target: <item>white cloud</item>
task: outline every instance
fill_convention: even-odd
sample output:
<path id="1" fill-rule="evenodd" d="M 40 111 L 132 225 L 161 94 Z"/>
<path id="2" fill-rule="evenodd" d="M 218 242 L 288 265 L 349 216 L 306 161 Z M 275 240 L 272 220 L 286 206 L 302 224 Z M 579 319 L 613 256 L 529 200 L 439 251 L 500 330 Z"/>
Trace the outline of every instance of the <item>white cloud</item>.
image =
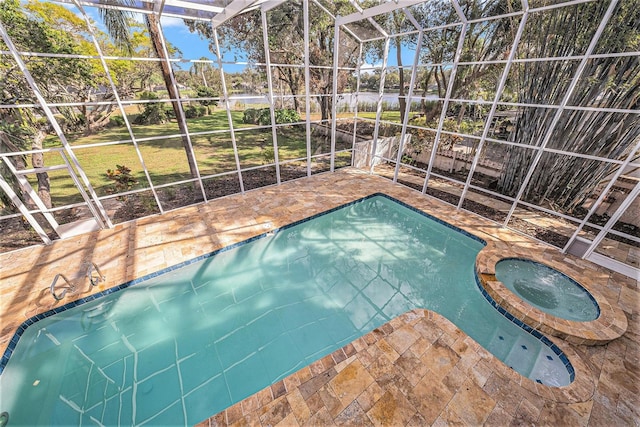
<path id="1" fill-rule="evenodd" d="M 383 66 L 381 62 L 377 64 L 372 64 L 364 62 L 361 66 L 361 74 L 373 74 L 375 68 L 379 68 Z"/>
<path id="2" fill-rule="evenodd" d="M 164 27 L 184 27 L 184 23 L 183 19 L 174 17 L 167 17 L 163 16 L 162 18 L 161 16 L 161 25 Z"/>

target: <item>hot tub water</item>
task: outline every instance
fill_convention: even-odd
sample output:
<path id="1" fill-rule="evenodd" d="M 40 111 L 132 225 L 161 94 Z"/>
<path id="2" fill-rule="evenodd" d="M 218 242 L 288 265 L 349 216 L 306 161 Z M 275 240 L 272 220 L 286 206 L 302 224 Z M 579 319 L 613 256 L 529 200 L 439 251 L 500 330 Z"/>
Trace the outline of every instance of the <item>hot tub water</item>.
<path id="1" fill-rule="evenodd" d="M 564 319 L 578 321 L 591 321 L 597 319 L 599 315 L 599 309 L 597 303 L 587 290 L 572 279 L 558 271 L 547 266 L 527 259 L 507 258 L 496 263 L 496 278 L 500 281 L 509 289 L 525 301 L 544 312 Z"/>

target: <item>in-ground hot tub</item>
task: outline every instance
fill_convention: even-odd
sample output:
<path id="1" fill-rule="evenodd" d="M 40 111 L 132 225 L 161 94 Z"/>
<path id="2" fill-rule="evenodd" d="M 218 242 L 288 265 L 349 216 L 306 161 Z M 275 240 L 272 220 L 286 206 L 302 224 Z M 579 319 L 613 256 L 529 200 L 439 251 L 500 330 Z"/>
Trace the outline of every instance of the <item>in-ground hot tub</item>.
<path id="1" fill-rule="evenodd" d="M 548 266 L 528 259 L 516 258 L 506 258 L 496 262 L 495 271 L 496 278 L 510 290 L 526 302 L 550 315 L 568 320 L 587 322 L 597 319 L 600 314 L 600 309 L 594 297 L 582 286 L 574 280 L 562 273 Z"/>

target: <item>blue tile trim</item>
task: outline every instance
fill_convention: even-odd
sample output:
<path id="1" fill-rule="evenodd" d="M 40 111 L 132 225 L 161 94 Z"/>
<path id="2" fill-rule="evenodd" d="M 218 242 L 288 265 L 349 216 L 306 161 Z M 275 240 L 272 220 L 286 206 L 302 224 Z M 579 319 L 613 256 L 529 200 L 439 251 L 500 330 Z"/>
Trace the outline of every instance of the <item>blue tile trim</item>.
<path id="1" fill-rule="evenodd" d="M 514 316 L 497 303 L 489 294 L 482 285 L 478 274 L 476 270 L 475 274 L 476 284 L 484 297 L 496 310 L 509 320 L 539 340 L 543 344 L 548 347 L 558 356 L 560 360 L 565 366 L 569 374 L 571 383 L 575 378 L 575 372 L 571 363 L 567 357 L 559 347 L 551 341 L 539 331 L 533 328 Z"/>
<path id="2" fill-rule="evenodd" d="M 20 338 L 28 326 L 32 325 L 38 321 L 102 297 L 175 270 L 180 268 L 209 258 L 221 253 L 247 244 L 257 240 L 336 211 L 356 204 L 375 197 L 383 197 L 449 228 L 485 245 L 486 241 L 466 231 L 390 196 L 383 193 L 374 193 L 367 196 L 286 225 L 282 227 L 273 229 L 240 242 L 235 243 L 217 250 L 168 267 L 110 288 L 95 294 L 85 297 L 36 315 L 28 319 L 20 325 L 12 338 L 0 361 L 0 375 L 3 371 Z"/>
<path id="3" fill-rule="evenodd" d="M 504 261 L 515 260 L 524 262 L 536 265 L 553 271 L 558 273 L 574 285 L 583 291 L 584 291 L 596 308 L 597 315 L 596 319 L 600 316 L 601 313 L 599 305 L 596 300 L 590 292 L 583 286 L 578 282 L 562 272 L 543 263 L 532 260 L 527 258 L 517 257 L 507 257 L 499 260 L 497 264 Z"/>

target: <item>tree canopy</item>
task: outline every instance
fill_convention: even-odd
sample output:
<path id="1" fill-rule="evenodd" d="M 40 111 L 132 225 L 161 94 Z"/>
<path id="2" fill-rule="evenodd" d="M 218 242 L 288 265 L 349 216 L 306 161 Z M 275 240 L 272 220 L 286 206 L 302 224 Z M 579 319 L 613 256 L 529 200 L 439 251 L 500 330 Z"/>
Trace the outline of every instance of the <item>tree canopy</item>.
<path id="1" fill-rule="evenodd" d="M 304 69 L 300 67 L 304 62 L 304 44 L 300 42 L 304 37 L 304 21 L 302 0 L 295 0 L 286 2 L 266 14 L 268 33 L 267 43 L 269 50 L 271 63 L 275 64 L 275 77 L 286 84 L 290 93 L 294 97 L 295 109 L 299 110 L 298 100 L 294 96 L 303 94 L 304 84 Z M 318 100 L 323 121 L 330 117 L 332 83 L 333 73 L 331 69 L 334 56 L 334 20 L 310 1 L 309 25 L 311 43 L 309 47 L 310 73 L 310 84 L 311 92 Z M 218 29 L 221 44 L 227 51 L 236 50 L 244 52 L 251 63 L 266 63 L 261 14 L 258 10 L 234 17 Z M 354 67 L 357 59 L 357 46 L 351 38 L 346 35 L 340 38 L 338 67 Z M 186 21 L 190 30 L 211 41 L 211 52 L 216 53 L 212 47 L 213 31 L 210 24 L 199 21 Z M 344 14 L 354 11 L 353 7 L 347 0 L 338 0 L 331 3 L 334 14 Z M 339 74 L 339 92 L 348 83 L 348 75 Z M 264 69 L 259 67 L 258 72 L 264 73 Z"/>

